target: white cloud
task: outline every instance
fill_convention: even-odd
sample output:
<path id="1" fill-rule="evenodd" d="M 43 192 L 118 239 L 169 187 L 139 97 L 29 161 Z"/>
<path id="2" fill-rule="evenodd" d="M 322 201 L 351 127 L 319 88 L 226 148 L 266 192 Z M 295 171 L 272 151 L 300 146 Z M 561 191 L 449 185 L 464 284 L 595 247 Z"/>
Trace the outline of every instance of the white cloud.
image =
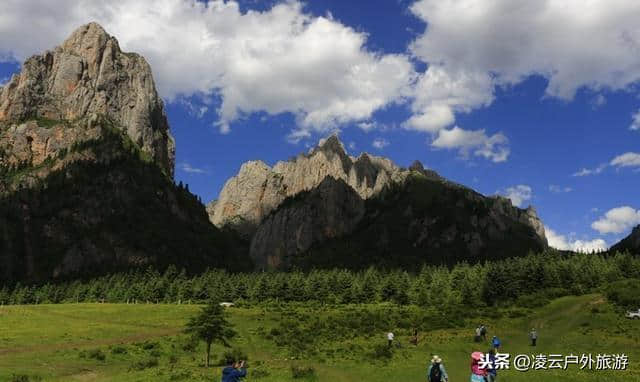
<path id="1" fill-rule="evenodd" d="M 630 129 L 633 130 L 640 130 L 640 110 L 637 111 L 637 112 L 632 115 L 632 124 L 630 125 Z"/>
<path id="2" fill-rule="evenodd" d="M 293 129 L 287 136 L 286 138 L 288 142 L 292 144 L 296 144 L 300 142 L 301 140 L 306 139 L 311 137 L 311 133 L 309 130 L 303 129 Z"/>
<path id="3" fill-rule="evenodd" d="M 385 139 L 381 138 L 377 138 L 372 142 L 372 146 L 375 148 L 380 150 L 384 148 L 390 144 L 390 142 Z"/>
<path id="4" fill-rule="evenodd" d="M 573 174 L 572 175 L 572 176 L 577 177 L 581 177 L 591 175 L 596 175 L 602 173 L 607 166 L 607 165 L 608 164 L 604 163 L 595 168 L 591 169 L 583 168 Z"/>
<path id="5" fill-rule="evenodd" d="M 443 129 L 439 131 L 436 139 L 432 142 L 432 146 L 437 148 L 458 149 L 460 154 L 463 158 L 467 158 L 472 154 L 476 156 L 480 156 L 495 162 L 501 162 L 506 161 L 510 152 L 508 145 L 508 139 L 503 134 L 499 133 L 489 136 L 485 135 L 485 130 L 465 130 L 455 126 L 451 129 Z"/>
<path id="6" fill-rule="evenodd" d="M 192 174 L 203 174 L 207 173 L 207 171 L 203 169 L 194 167 L 190 164 L 187 162 L 181 162 L 178 166 L 180 170 Z"/>
<path id="7" fill-rule="evenodd" d="M 424 74 L 420 75 L 414 89 L 414 99 L 412 105 L 413 116 L 405 124 L 405 128 L 409 129 L 434 133 L 453 124 L 455 120 L 454 112 L 469 112 L 475 108 L 489 105 L 493 100 L 493 84 L 491 79 L 487 74 L 480 72 L 472 72 L 458 71 L 453 73 L 438 65 L 431 65 Z"/>
<path id="8" fill-rule="evenodd" d="M 378 123 L 370 121 L 365 121 L 357 124 L 358 127 L 362 130 L 366 132 L 372 131 L 372 130 L 376 129 Z"/>
<path id="9" fill-rule="evenodd" d="M 607 249 L 608 247 L 606 243 L 603 239 L 581 240 L 569 240 L 563 235 L 557 233 L 549 227 L 545 226 L 545 235 L 548 241 L 549 246 L 561 250 L 570 250 L 576 252 L 584 252 L 586 253 L 603 251 Z"/>
<path id="10" fill-rule="evenodd" d="M 222 102 L 219 111 L 221 132 L 228 131 L 228 124 L 245 114 L 261 110 L 271 114 L 290 112 L 296 114 L 300 130 L 325 132 L 339 124 L 369 119 L 374 111 L 396 101 L 401 101 L 414 77 L 413 67 L 406 55 L 380 54 L 368 51 L 364 46 L 367 36 L 329 17 L 316 17 L 304 12 L 302 4 L 294 1 L 283 2 L 264 12 L 250 11 L 242 14 L 236 1 L 215 0 L 205 3 L 192 0 L 125 0 L 117 2 L 103 2 L 83 0 L 31 1 L 5 0 L 0 5 L 0 52 L 19 60 L 59 44 L 76 27 L 92 19 L 101 23 L 109 33 L 117 37 L 123 50 L 139 52 L 150 61 L 161 96 L 171 100 L 181 96 L 220 94 Z M 26 29 L 23 20 L 31 20 L 32 24 Z M 299 137 L 305 134 L 298 132 L 292 135 Z"/>
<path id="11" fill-rule="evenodd" d="M 181 97 L 178 101 L 187 111 L 190 115 L 196 118 L 201 119 L 208 110 L 208 106 L 203 104 L 199 104 L 190 100 Z"/>
<path id="12" fill-rule="evenodd" d="M 455 1 L 451 0 L 419 0 L 411 8 L 412 12 L 428 24 L 425 32 L 411 46 L 412 52 L 423 61 L 444 66 L 449 72 L 459 70 L 469 73 L 491 73 L 496 84 L 516 84 L 532 74 L 542 75 L 549 80 L 546 92 L 549 96 L 572 99 L 577 89 L 585 87 L 595 90 L 608 89 L 614 90 L 625 89 L 640 78 L 640 63 L 638 57 L 640 46 L 640 31 L 637 27 L 637 21 L 640 16 L 640 2 L 621 0 L 598 1 L 592 0 L 537 1 L 521 0 L 498 0 L 494 1 L 476 0 Z"/>
<path id="13" fill-rule="evenodd" d="M 11 78 L 7 77 L 3 77 L 5 78 L 0 78 L 0 87 L 4 86 L 9 80 Z"/>
<path id="14" fill-rule="evenodd" d="M 501 193 L 512 201 L 513 206 L 521 207 L 524 202 L 530 200 L 532 197 L 532 188 L 527 185 L 518 185 L 511 187 L 509 187 Z"/>
<path id="15" fill-rule="evenodd" d="M 618 156 L 611 160 L 610 165 L 618 167 L 640 167 L 640 153 L 627 152 Z"/>
<path id="16" fill-rule="evenodd" d="M 548 190 L 554 193 L 568 193 L 574 190 L 570 187 L 562 187 L 558 185 L 550 185 Z"/>
<path id="17" fill-rule="evenodd" d="M 572 175 L 572 176 L 577 177 L 592 175 L 596 175 L 601 173 L 609 166 L 620 168 L 625 167 L 640 167 L 640 153 L 628 152 L 623 154 L 619 155 L 614 158 L 608 163 L 602 163 L 598 167 L 591 169 L 583 168 Z"/>
<path id="18" fill-rule="evenodd" d="M 611 209 L 603 216 L 598 220 L 592 223 L 591 227 L 602 234 L 613 233 L 621 233 L 628 230 L 634 226 L 640 223 L 640 210 L 636 210 L 629 206 L 623 206 Z"/>
<path id="19" fill-rule="evenodd" d="M 387 130 L 395 128 L 395 124 L 388 124 L 382 123 L 375 121 L 365 121 L 358 123 L 356 126 L 365 132 L 375 131 L 373 130 L 382 131 Z"/>
<path id="20" fill-rule="evenodd" d="M 607 102 L 601 91 L 631 90 L 634 83 L 640 79 L 640 29 L 636 26 L 640 15 L 640 3 L 623 0 L 598 1 L 592 0 L 553 0 L 541 1 L 519 0 L 418 0 L 411 6 L 410 10 L 426 24 L 425 30 L 410 46 L 410 51 L 415 58 L 429 65 L 429 69 L 419 77 L 415 87 L 412 108 L 414 115 L 403 125 L 407 128 L 435 133 L 454 124 L 456 113 L 466 112 L 492 104 L 496 86 L 505 87 L 518 84 L 533 74 L 547 78 L 546 96 L 571 100 L 578 89 L 587 88 L 595 93 L 593 104 L 596 108 Z M 634 116 L 633 130 L 640 127 L 640 113 Z M 592 174 L 594 170 L 584 169 L 575 176 Z"/>

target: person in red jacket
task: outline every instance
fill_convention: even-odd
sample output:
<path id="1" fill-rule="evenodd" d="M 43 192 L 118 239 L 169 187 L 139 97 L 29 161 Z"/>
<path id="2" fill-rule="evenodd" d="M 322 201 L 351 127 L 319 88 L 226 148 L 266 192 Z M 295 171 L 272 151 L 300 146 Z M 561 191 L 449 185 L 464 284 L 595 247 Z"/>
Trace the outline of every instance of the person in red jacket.
<path id="1" fill-rule="evenodd" d="M 482 360 L 484 356 L 482 352 L 475 351 L 471 355 L 471 375 L 470 382 L 484 382 L 486 381 L 485 377 L 487 377 L 487 370 L 484 368 L 480 368 L 479 362 Z"/>

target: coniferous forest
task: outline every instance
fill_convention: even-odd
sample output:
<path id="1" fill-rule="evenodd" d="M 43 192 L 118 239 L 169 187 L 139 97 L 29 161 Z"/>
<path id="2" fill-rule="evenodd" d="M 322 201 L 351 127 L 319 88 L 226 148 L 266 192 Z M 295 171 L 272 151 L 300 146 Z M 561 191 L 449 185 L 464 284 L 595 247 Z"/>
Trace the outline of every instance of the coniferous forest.
<path id="1" fill-rule="evenodd" d="M 192 276 L 172 266 L 161 272 L 152 268 L 89 279 L 36 285 L 17 284 L 0 288 L 0 304 L 27 304 L 93 302 L 116 303 L 166 303 L 185 304 L 211 301 L 233 301 L 237 303 L 288 302 L 317 302 L 325 304 L 392 302 L 396 304 L 439 307 L 487 306 L 515 304 L 526 306 L 537 306 L 547 302 L 551 299 L 567 295 L 580 295 L 597 291 L 607 292 L 613 284 L 619 287 L 630 280 L 640 279 L 640 259 L 627 253 L 618 253 L 614 255 L 565 253 L 551 250 L 545 253 L 472 265 L 463 262 L 452 267 L 426 266 L 414 273 L 398 270 L 382 270 L 374 268 L 358 271 L 340 269 L 284 272 L 234 273 L 213 269 Z M 640 303 L 640 298 L 619 296 L 625 288 L 617 288 L 619 295 L 609 297 L 631 300 L 626 304 Z"/>

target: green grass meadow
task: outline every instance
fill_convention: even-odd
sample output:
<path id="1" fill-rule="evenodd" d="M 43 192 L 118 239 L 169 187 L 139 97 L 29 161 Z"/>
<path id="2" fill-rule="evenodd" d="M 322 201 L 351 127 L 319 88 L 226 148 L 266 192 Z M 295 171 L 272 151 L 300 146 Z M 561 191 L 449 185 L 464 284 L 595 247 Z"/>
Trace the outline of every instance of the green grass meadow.
<path id="1" fill-rule="evenodd" d="M 598 294 L 576 297 L 563 297 L 537 309 L 507 309 L 493 317 L 463 317 L 464 326 L 421 332 L 418 347 L 409 344 L 409 329 L 392 328 L 399 344 L 390 355 L 384 354 L 385 330 L 367 331 L 355 324 L 353 330 L 342 327 L 332 336 L 331 321 L 337 312 L 350 310 L 355 306 L 283 305 L 227 308 L 228 317 L 238 333 L 232 345 L 247 355 L 249 366 L 247 381 L 281 382 L 285 381 L 380 382 L 426 381 L 426 364 L 434 353 L 442 357 L 452 382 L 469 381 L 469 353 L 475 350 L 486 351 L 489 345 L 473 343 L 473 329 L 480 321 L 488 326 L 489 336 L 498 335 L 504 343 L 500 351 L 512 354 L 594 354 L 627 354 L 630 366 L 624 371 L 580 371 L 577 365 L 571 365 L 568 370 L 500 371 L 498 381 L 524 381 L 627 382 L 640 381 L 640 320 L 627 320 Z M 204 344 L 194 345 L 182 332 L 185 322 L 201 308 L 196 305 L 61 304 L 57 305 L 0 306 L 0 381 L 219 381 L 221 367 L 204 368 Z M 320 322 L 328 329 L 313 337 L 313 332 L 303 331 L 305 319 Z M 539 347 L 529 347 L 527 334 L 532 326 L 539 330 Z M 292 367 L 314 370 L 311 375 L 294 378 Z M 225 348 L 215 344 L 212 356 L 214 365 L 221 357 Z M 393 305 L 377 304 L 391 312 L 399 308 Z"/>

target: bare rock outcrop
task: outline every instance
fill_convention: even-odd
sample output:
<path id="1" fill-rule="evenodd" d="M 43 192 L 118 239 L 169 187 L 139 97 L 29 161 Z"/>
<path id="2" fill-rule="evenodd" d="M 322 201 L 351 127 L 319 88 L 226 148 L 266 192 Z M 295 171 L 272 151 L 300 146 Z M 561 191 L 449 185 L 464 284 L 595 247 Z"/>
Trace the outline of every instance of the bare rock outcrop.
<path id="1" fill-rule="evenodd" d="M 459 184 L 449 181 L 416 161 L 407 169 L 398 167 L 388 159 L 363 153 L 356 158 L 348 155 L 339 139 L 334 134 L 308 153 L 285 162 L 279 162 L 272 168 L 260 161 L 246 162 L 237 175 L 226 183 L 218 200 L 210 203 L 207 209 L 212 222 L 218 226 L 232 228 L 251 241 L 250 255 L 256 265 L 265 268 L 286 268 L 290 266 L 321 265 L 359 266 L 358 261 L 390 261 L 389 266 L 414 262 L 480 261 L 487 258 L 511 256 L 544 249 L 547 245 L 544 228 L 533 207 L 522 209 L 513 206 L 511 200 L 501 196 L 487 197 Z"/>
<path id="2" fill-rule="evenodd" d="M 122 130 L 169 175 L 173 175 L 175 151 L 174 140 L 170 133 L 162 101 L 156 91 L 151 69 L 145 59 L 138 54 L 122 52 L 116 39 L 107 34 L 101 26 L 95 23 L 90 23 L 79 28 L 61 45 L 50 51 L 31 57 L 24 63 L 21 73 L 13 76 L 9 82 L 0 89 L 0 132 L 3 136 L 3 141 L 15 141 L 23 137 L 29 137 L 30 153 L 24 144 L 3 147 L 9 162 L 29 158 L 36 164 L 73 143 L 94 137 L 94 133 L 87 134 L 95 120 L 100 116 L 106 117 Z M 35 125 L 27 121 L 39 121 Z"/>
<path id="3" fill-rule="evenodd" d="M 250 254 L 255 264 L 259 266 L 271 268 L 278 268 L 291 257 L 308 250 L 313 244 L 322 242 L 328 239 L 339 237 L 352 231 L 361 220 L 365 212 L 364 201 L 355 190 L 343 181 L 327 176 L 318 186 L 309 191 L 302 192 L 266 217 L 260 225 L 254 235 L 251 243 Z"/>
<path id="4" fill-rule="evenodd" d="M 401 182 L 408 172 L 396 166 L 388 159 L 374 156 L 364 153 L 356 158 L 347 155 L 344 147 L 336 135 L 332 135 L 307 154 L 301 154 L 292 160 L 280 162 L 271 168 L 261 161 L 253 161 L 243 164 L 238 174 L 227 181 L 218 198 L 208 206 L 211 221 L 218 227 L 230 226 L 247 235 L 251 235 L 264 217 L 280 205 L 286 198 L 317 187 L 325 178 L 330 177 L 344 181 L 363 199 L 367 199 L 377 194 L 392 182 Z"/>

